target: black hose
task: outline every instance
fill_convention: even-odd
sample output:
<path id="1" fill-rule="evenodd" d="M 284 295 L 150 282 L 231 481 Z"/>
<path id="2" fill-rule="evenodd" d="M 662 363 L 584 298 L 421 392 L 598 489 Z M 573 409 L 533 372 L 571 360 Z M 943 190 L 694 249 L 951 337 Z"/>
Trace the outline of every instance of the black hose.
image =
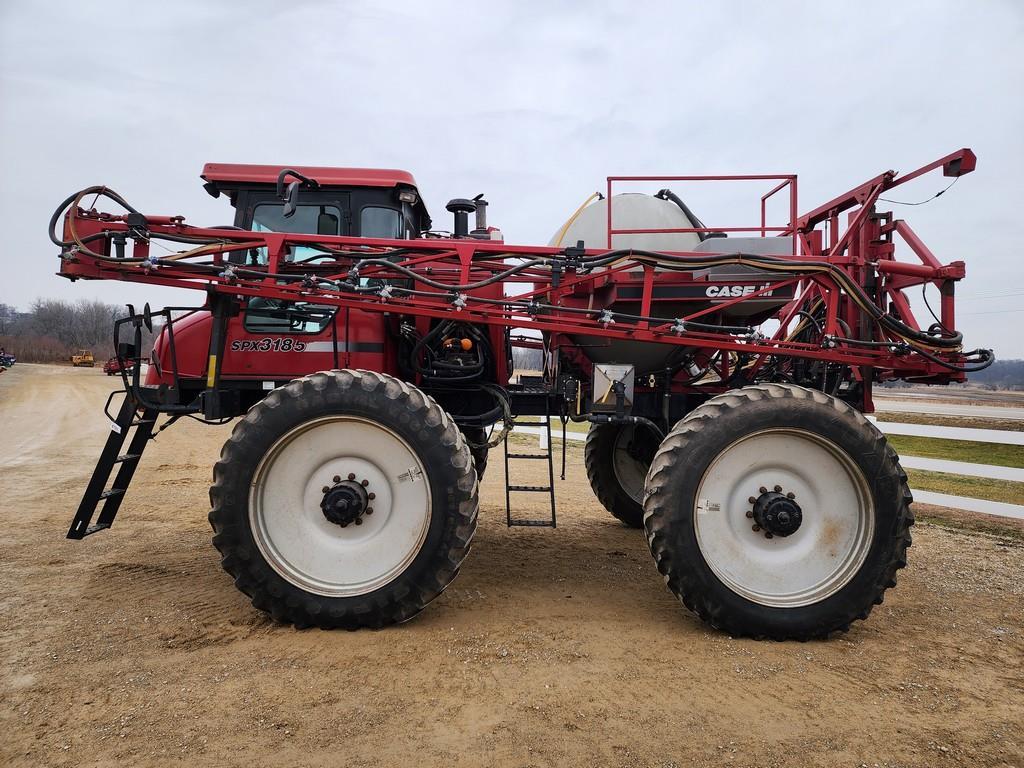
<path id="1" fill-rule="evenodd" d="M 962 343 L 962 334 L 943 332 L 932 334 L 915 329 L 878 308 L 860 285 L 842 270 L 829 262 L 813 261 L 796 262 L 764 255 L 737 253 L 709 257 L 676 255 L 636 249 L 618 249 L 590 257 L 569 258 L 558 254 L 545 258 L 533 258 L 479 281 L 463 284 L 448 284 L 433 280 L 385 259 L 365 259 L 357 262 L 355 267 L 376 265 L 391 269 L 436 289 L 450 292 L 469 291 L 495 284 L 533 267 L 561 264 L 574 269 L 599 267 L 627 257 L 644 266 L 672 270 L 693 270 L 698 264 L 702 267 L 749 263 L 769 271 L 782 271 L 790 274 L 804 272 L 826 272 L 849 293 L 859 307 L 885 329 L 910 341 L 953 351 L 958 350 Z M 117 193 L 95 185 L 68 197 L 55 211 L 50 221 L 49 235 L 52 242 L 63 249 L 73 244 L 56 236 L 56 225 L 64 209 L 89 194 L 103 195 L 135 214 L 139 213 Z M 751 333 L 748 328 L 691 323 L 687 326 L 698 331 L 737 333 Z M 663 322 L 665 318 L 642 318 L 634 315 L 610 314 L 639 322 Z M 98 259 L 113 261 L 111 257 L 83 248 L 84 252 Z M 86 241 L 107 235 L 100 233 L 74 243 L 81 247 Z M 188 242 L 211 244 L 224 241 L 184 239 Z M 157 238 L 181 241 L 184 236 L 161 235 Z M 137 263 L 140 259 L 122 259 L 120 263 Z M 499 258 L 491 253 L 487 258 Z M 263 279 L 266 274 L 257 272 Z M 570 308 L 559 307 L 564 312 Z"/>
<path id="2" fill-rule="evenodd" d="M 700 241 L 704 241 L 708 236 L 707 229 L 703 223 L 682 200 L 673 192 L 667 188 L 659 191 L 653 197 L 669 200 L 677 205 L 695 228 L 702 230 L 696 233 Z"/>

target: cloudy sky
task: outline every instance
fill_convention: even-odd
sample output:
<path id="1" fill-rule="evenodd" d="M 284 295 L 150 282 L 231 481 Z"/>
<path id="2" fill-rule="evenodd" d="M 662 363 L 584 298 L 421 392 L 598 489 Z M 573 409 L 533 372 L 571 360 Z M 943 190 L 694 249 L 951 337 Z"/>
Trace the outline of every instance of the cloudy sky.
<path id="1" fill-rule="evenodd" d="M 53 275 L 58 263 L 44 230 L 55 203 L 76 189 L 99 182 L 115 188 L 146 213 L 184 214 L 193 223 L 215 225 L 231 221 L 224 200 L 210 199 L 197 178 L 204 161 L 408 168 L 414 173 L 438 225 L 447 225 L 447 199 L 487 192 L 492 219 L 513 243 L 545 243 L 570 212 L 610 174 L 799 173 L 802 210 L 886 169 L 909 170 L 965 145 L 977 151 L 979 169 L 929 205 L 897 208 L 943 261 L 966 260 L 969 278 L 960 286 L 959 319 L 970 346 L 992 346 L 1000 357 L 1024 357 L 1024 254 L 1020 248 L 1024 177 L 1024 2 L 1008 1 L 794 3 L 388 2 L 87 2 L 0 0 L 0 222 L 2 229 L 0 300 L 25 309 L 35 297 L 96 297 L 111 301 L 167 303 L 193 299 L 153 288 L 102 283 L 69 283 Z M 725 218 L 698 187 L 680 192 L 709 225 L 755 218 L 756 204 Z M 898 200 L 923 200 L 945 186 L 940 174 L 900 187 Z"/>

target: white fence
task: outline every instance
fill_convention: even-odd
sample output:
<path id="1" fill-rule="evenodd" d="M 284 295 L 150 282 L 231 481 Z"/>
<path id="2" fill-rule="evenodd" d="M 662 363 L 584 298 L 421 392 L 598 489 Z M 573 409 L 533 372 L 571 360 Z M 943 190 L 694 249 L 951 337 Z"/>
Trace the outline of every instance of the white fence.
<path id="1" fill-rule="evenodd" d="M 886 434 L 890 434 L 1013 445 L 1024 445 L 1024 432 L 935 426 L 875 421 L 876 426 Z M 905 468 L 948 473 L 968 476 L 1024 482 L 1024 469 L 902 455 L 899 460 Z M 917 502 L 1019 519 L 1024 519 L 1024 497 L 1021 504 L 1012 504 L 912 489 Z M 546 434 L 543 429 L 535 427 L 516 427 L 515 432 L 538 435 L 543 447 Z M 585 440 L 585 433 L 566 431 L 566 438 L 572 440 Z"/>

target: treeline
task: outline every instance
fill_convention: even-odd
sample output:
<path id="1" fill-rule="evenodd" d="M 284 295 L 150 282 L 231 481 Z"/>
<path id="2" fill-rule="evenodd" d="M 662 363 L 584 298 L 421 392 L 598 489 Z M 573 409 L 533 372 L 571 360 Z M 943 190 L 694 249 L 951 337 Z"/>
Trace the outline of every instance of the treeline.
<path id="1" fill-rule="evenodd" d="M 113 355 L 113 320 L 124 313 L 124 307 L 85 299 L 73 302 L 50 299 L 39 299 L 33 303 L 27 312 L 20 312 L 10 305 L 0 304 L 0 344 L 7 353 L 15 355 L 20 362 L 60 363 L 68 362 L 72 353 L 85 349 L 91 350 L 99 363 Z"/>
<path id="2" fill-rule="evenodd" d="M 1008 360 L 997 360 L 990 366 L 982 371 L 968 374 L 969 383 L 999 389 L 1024 390 L 1024 360 L 1018 359 L 1010 359 Z"/>

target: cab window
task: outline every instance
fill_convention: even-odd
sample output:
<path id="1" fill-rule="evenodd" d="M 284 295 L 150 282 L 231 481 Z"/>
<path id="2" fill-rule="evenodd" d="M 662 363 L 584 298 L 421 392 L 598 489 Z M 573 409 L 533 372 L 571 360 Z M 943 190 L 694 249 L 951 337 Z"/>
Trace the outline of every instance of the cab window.
<path id="1" fill-rule="evenodd" d="M 335 311 L 334 307 L 303 302 L 294 302 L 256 297 L 249 299 L 244 316 L 244 327 L 250 333 L 295 334 L 314 334 L 322 332 L 330 323 Z"/>
<path id="2" fill-rule="evenodd" d="M 369 238 L 392 239 L 405 239 L 402 214 L 397 210 L 391 208 L 376 206 L 364 206 L 360 214 L 360 236 Z"/>
<path id="3" fill-rule="evenodd" d="M 254 209 L 251 230 L 259 232 L 281 232 L 303 234 L 340 235 L 341 231 L 342 214 L 340 209 L 335 205 L 300 204 L 291 217 L 285 218 L 283 214 L 283 205 L 277 201 L 258 204 Z M 287 258 L 290 261 L 308 261 L 324 256 L 323 252 L 306 246 L 292 247 Z M 265 248 L 252 249 L 252 261 L 261 265 L 267 264 L 267 253 Z"/>

